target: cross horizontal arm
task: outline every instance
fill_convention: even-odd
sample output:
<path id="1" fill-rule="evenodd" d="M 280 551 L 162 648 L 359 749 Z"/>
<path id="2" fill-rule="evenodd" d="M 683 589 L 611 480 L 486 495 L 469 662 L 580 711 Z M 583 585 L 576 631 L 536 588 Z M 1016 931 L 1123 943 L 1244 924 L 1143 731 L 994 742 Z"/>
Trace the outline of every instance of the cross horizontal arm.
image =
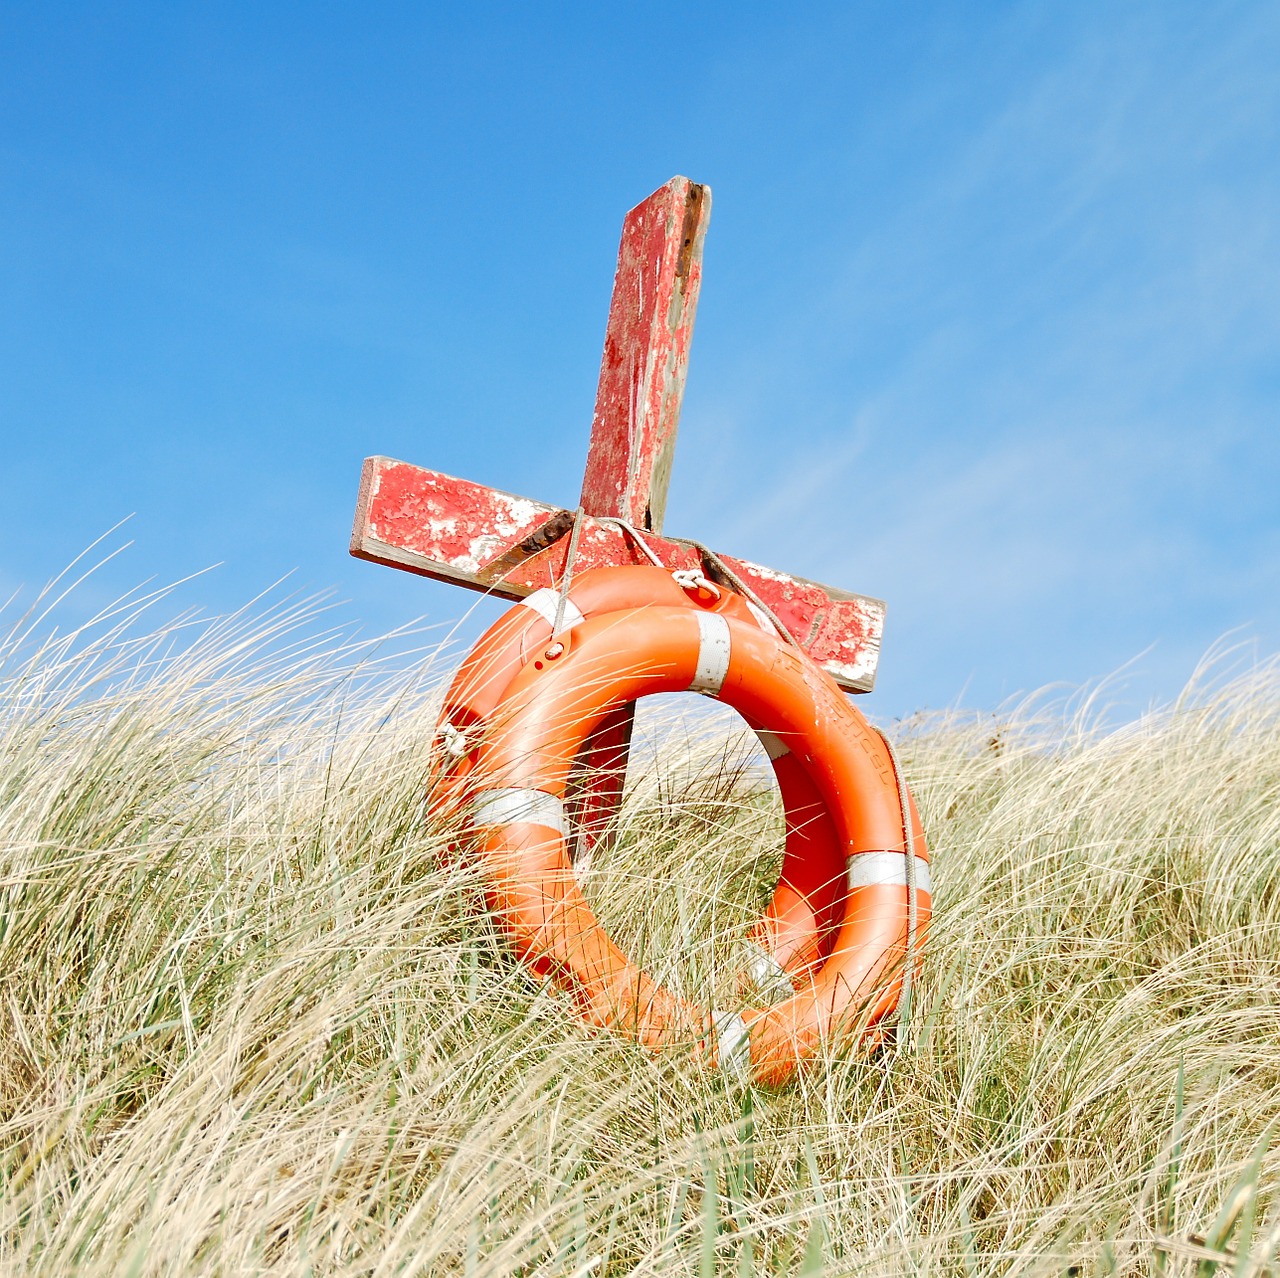
<path id="1" fill-rule="evenodd" d="M 351 544 L 352 555 L 516 600 L 562 580 L 573 514 L 569 511 L 384 457 L 372 457 L 365 461 Z M 886 606 L 880 600 L 845 592 L 723 554 L 720 558 L 763 600 L 807 652 L 847 691 L 864 692 L 873 688 Z M 573 570 L 649 562 L 643 551 L 618 524 L 584 514 Z M 696 544 L 647 531 L 643 540 L 669 569 L 708 569 Z"/>

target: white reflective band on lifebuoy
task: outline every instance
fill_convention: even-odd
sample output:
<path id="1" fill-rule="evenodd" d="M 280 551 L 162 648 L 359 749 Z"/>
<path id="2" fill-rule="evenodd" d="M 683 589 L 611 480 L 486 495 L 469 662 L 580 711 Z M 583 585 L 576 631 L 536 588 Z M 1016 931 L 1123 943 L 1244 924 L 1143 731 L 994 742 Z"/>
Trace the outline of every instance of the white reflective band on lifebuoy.
<path id="1" fill-rule="evenodd" d="M 853 855 L 849 860 L 847 867 L 847 881 L 850 889 L 876 885 L 907 886 L 906 859 L 903 853 L 888 851 L 873 851 Z M 918 892 L 932 893 L 929 863 L 918 855 L 915 859 L 915 887 Z"/>
<path id="2" fill-rule="evenodd" d="M 790 753 L 790 749 L 776 734 L 763 730 L 757 730 L 756 734 L 768 757 L 772 761 Z"/>
<path id="3" fill-rule="evenodd" d="M 761 607 L 750 600 L 744 598 L 747 607 L 760 626 L 766 633 L 776 635 L 777 629 L 768 615 Z"/>
<path id="4" fill-rule="evenodd" d="M 717 1050 L 719 1069 L 737 1078 L 747 1078 L 750 1068 L 750 1041 L 749 1032 L 741 1015 L 724 1012 L 713 1012 L 711 1020 L 717 1037 Z"/>
<path id="5" fill-rule="evenodd" d="M 555 795 L 535 789 L 510 788 L 481 791 L 476 797 L 473 810 L 473 822 L 478 825 L 501 826 L 518 822 L 542 825 L 555 830 L 567 838 L 568 828 L 562 800 Z"/>
<path id="6" fill-rule="evenodd" d="M 790 976 L 771 954 L 760 946 L 749 941 L 744 941 L 743 946 L 746 971 L 758 991 L 775 1001 L 792 996 L 797 991 Z"/>
<path id="7" fill-rule="evenodd" d="M 548 588 L 542 588 L 519 601 L 520 605 L 528 607 L 554 627 L 560 598 L 558 591 Z M 560 630 L 554 633 L 562 633 L 582 623 L 584 616 L 570 598 L 566 598 Z"/>
<path id="8" fill-rule="evenodd" d="M 715 694 L 720 691 L 729 666 L 731 649 L 731 638 L 728 624 L 724 617 L 714 613 L 699 612 L 695 615 L 700 632 L 696 672 L 689 686 L 690 691 Z"/>

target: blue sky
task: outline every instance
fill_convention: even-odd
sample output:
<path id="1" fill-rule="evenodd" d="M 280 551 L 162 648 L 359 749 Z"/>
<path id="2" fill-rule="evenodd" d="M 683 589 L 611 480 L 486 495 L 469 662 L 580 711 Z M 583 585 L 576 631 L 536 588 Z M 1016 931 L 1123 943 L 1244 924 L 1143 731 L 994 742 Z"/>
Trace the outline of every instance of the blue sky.
<path id="1" fill-rule="evenodd" d="M 219 563 L 178 593 L 184 605 L 231 610 L 286 572 L 298 590 L 336 590 L 340 616 L 367 633 L 460 617 L 474 597 L 346 557 L 360 458 L 378 452 L 572 506 L 579 487 L 621 214 L 675 172 L 712 185 L 714 208 L 667 530 L 890 602 L 880 688 L 863 704 L 880 719 L 956 703 L 988 709 L 1021 690 L 1098 678 L 1142 653 L 1122 695 L 1133 705 L 1174 694 L 1212 642 L 1230 631 L 1263 657 L 1280 650 L 1280 9 L 1273 4 L 1152 4 L 524 5 L 9 5 L 0 16 L 0 589 L 36 588 L 125 515 L 131 547 L 76 593 L 69 618 L 149 577 L 164 582 Z"/>

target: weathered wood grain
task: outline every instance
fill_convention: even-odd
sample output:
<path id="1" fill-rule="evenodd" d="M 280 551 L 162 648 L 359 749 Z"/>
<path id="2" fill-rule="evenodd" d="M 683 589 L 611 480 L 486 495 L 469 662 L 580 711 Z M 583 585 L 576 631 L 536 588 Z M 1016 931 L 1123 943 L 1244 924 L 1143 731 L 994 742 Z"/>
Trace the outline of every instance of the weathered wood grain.
<path id="1" fill-rule="evenodd" d="M 620 517 L 640 528 L 661 531 L 701 279 L 703 246 L 711 208 L 711 189 L 677 176 L 629 212 L 624 220 L 603 353 L 581 502 L 587 513 Z"/>

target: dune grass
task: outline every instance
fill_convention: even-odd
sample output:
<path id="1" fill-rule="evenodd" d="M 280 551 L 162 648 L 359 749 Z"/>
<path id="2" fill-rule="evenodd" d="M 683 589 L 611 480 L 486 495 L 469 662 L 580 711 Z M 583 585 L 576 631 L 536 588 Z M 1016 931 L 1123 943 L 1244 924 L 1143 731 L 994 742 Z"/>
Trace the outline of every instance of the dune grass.
<path id="1" fill-rule="evenodd" d="M 1273 665 L 1191 691 L 1181 703 L 1114 730 L 1028 705 L 995 719 L 934 716 L 894 729 L 934 852 L 935 923 L 910 1025 L 889 1050 L 835 1056 L 785 1092 L 752 1091 L 581 1027 L 553 993 L 513 967 L 487 920 L 474 871 L 441 853 L 452 835 L 422 809 L 436 687 L 447 668 L 381 676 L 304 609 L 286 606 L 146 636 L 126 609 L 63 641 L 19 621 L 0 655 L 0 1268 L 28 1274 L 809 1274 L 1266 1274 L 1280 1242 L 1280 896 L 1280 673 Z M 696 996 L 723 978 L 725 958 L 769 893 L 780 855 L 781 818 L 740 733 L 671 721 L 635 767 L 616 849 L 591 864 L 586 888 L 616 936 Z"/>

